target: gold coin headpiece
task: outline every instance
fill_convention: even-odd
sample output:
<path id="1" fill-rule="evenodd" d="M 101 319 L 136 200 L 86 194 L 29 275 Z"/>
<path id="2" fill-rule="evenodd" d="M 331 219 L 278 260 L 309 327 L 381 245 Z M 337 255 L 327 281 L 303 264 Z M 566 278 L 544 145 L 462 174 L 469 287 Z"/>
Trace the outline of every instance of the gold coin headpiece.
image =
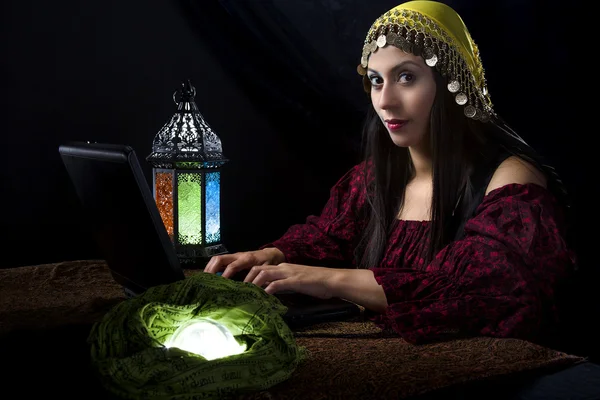
<path id="1" fill-rule="evenodd" d="M 457 104 L 463 106 L 464 114 L 468 117 L 486 122 L 495 115 L 486 83 L 478 48 L 473 40 L 460 16 L 450 6 L 434 1 L 411 1 L 402 4 L 381 15 L 372 25 L 365 40 L 360 64 L 357 69 L 365 82 L 365 90 L 369 91 L 370 83 L 366 76 L 370 55 L 385 46 L 392 45 L 406 52 L 422 57 L 427 65 L 436 69 L 447 81 L 447 89 L 452 93 Z"/>

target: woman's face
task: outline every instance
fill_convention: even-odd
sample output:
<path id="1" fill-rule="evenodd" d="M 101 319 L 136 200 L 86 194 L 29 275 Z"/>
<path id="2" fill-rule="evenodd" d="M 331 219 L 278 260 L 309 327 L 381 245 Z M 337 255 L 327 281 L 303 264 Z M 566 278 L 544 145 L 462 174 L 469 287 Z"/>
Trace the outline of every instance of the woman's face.
<path id="1" fill-rule="evenodd" d="M 380 48 L 370 56 L 367 73 L 367 77 L 371 83 L 371 98 L 373 106 L 389 133 L 394 144 L 401 147 L 418 146 L 428 135 L 430 114 L 436 93 L 436 86 L 432 69 L 426 65 L 421 57 L 406 53 L 396 47 L 389 45 L 384 48 Z"/>

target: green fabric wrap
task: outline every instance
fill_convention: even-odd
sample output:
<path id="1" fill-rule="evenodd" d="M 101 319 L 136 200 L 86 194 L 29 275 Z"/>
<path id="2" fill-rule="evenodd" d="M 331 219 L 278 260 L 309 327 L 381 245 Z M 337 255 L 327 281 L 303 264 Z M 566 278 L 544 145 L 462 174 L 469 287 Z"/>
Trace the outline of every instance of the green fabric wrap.
<path id="1" fill-rule="evenodd" d="M 128 299 L 118 304 L 93 326 L 88 339 L 91 349 L 91 361 L 107 390 L 120 397 L 131 399 L 215 399 L 251 391 L 264 390 L 289 378 L 298 365 L 306 356 L 306 349 L 297 345 L 293 333 L 282 318 L 287 309 L 279 300 L 253 284 L 238 282 L 212 274 L 198 273 L 178 282 L 151 288 L 138 297 Z M 238 342 L 246 344 L 246 352 L 210 361 L 200 356 L 174 347 L 168 348 L 163 345 L 178 327 L 193 318 L 209 318 L 227 327 Z"/>

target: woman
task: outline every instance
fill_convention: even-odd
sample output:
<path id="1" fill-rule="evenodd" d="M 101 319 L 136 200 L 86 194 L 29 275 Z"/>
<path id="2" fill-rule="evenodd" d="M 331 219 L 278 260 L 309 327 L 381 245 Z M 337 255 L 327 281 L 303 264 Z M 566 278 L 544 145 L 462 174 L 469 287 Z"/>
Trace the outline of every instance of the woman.
<path id="1" fill-rule="evenodd" d="M 264 287 L 268 293 L 291 290 L 322 298 L 341 297 L 363 306 L 378 325 L 391 329 L 412 343 L 475 335 L 522 338 L 543 343 L 553 342 L 558 320 L 556 293 L 573 268 L 573 256 L 565 241 L 563 220 L 564 192 L 552 169 L 542 163 L 539 156 L 498 117 L 492 107 L 477 47 L 459 15 L 447 5 L 431 1 L 413 1 L 399 5 L 376 20 L 368 32 L 358 70 L 373 104 L 364 129 L 365 161 L 351 169 L 331 190 L 331 196 L 320 216 L 310 216 L 305 224 L 292 226 L 281 238 L 254 251 L 213 257 L 204 270 L 209 273 L 221 272 L 227 278 L 249 268 L 245 281 Z"/>

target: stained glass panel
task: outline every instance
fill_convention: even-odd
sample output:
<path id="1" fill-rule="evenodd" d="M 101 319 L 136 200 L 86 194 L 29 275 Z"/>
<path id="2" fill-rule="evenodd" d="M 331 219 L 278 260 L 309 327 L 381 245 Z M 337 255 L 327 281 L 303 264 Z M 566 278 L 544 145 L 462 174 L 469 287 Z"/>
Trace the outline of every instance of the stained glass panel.
<path id="1" fill-rule="evenodd" d="M 180 173 L 177 175 L 178 193 L 178 223 L 179 243 L 183 245 L 193 245 L 202 244 L 202 206 L 201 202 L 202 196 L 202 177 L 200 173 Z"/>
<path id="2" fill-rule="evenodd" d="M 157 171 L 155 173 L 155 199 L 161 218 L 172 241 L 173 241 L 174 228 L 173 223 L 174 223 L 173 216 L 173 172 Z"/>
<path id="3" fill-rule="evenodd" d="M 220 235 L 220 172 L 212 172 L 206 174 L 206 239 L 207 243 L 212 243 L 219 242 L 221 238 Z"/>

